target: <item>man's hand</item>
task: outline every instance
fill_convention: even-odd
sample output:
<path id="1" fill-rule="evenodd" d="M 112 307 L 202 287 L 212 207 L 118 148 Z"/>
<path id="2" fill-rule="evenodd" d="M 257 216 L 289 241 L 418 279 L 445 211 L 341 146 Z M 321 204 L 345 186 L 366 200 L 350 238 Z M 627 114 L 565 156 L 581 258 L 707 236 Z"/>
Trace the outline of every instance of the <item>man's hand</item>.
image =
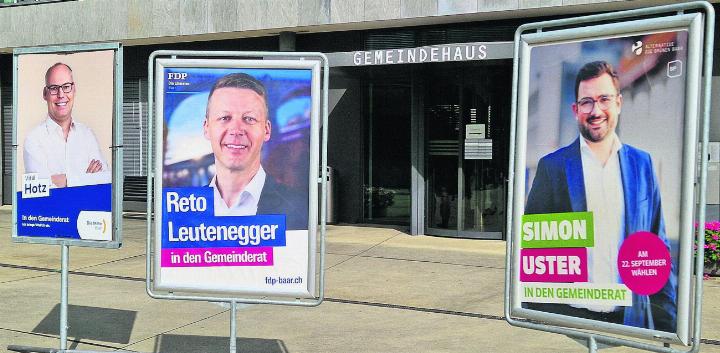
<path id="1" fill-rule="evenodd" d="M 102 163 L 98 160 L 93 159 L 89 164 L 86 170 L 86 173 L 96 173 L 102 171 Z"/>
<path id="2" fill-rule="evenodd" d="M 59 188 L 66 187 L 67 185 L 67 179 L 65 174 L 54 174 L 56 175 L 51 175 L 51 181 L 55 186 Z"/>

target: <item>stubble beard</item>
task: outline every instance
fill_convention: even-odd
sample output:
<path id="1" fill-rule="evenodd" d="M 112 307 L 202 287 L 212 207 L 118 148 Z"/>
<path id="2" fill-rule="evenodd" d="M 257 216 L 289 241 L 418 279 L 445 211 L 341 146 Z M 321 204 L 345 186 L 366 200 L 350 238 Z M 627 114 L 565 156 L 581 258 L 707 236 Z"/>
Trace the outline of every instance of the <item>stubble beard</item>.
<path id="1" fill-rule="evenodd" d="M 605 121 L 605 125 L 598 129 L 593 129 L 589 126 L 592 125 L 587 121 L 592 119 L 586 119 L 586 123 L 578 123 L 581 136 L 588 141 L 596 143 L 604 140 L 609 134 L 609 128 L 607 120 Z"/>

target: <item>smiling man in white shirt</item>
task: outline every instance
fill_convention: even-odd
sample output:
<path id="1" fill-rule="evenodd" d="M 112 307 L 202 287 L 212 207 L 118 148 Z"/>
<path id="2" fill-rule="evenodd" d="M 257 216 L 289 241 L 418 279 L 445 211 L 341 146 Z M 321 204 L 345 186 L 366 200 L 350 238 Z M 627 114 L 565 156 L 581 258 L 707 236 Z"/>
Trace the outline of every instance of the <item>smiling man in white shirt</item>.
<path id="1" fill-rule="evenodd" d="M 38 173 L 40 178 L 50 178 L 52 187 L 57 188 L 110 183 L 111 177 L 110 168 L 103 158 L 95 135 L 91 129 L 73 118 L 72 113 L 76 91 L 76 86 L 73 79 L 72 70 L 67 64 L 57 63 L 49 67 L 45 75 L 45 85 L 43 89 L 43 98 L 47 104 L 47 118 L 27 134 L 23 146 L 23 157 L 25 173 Z"/>

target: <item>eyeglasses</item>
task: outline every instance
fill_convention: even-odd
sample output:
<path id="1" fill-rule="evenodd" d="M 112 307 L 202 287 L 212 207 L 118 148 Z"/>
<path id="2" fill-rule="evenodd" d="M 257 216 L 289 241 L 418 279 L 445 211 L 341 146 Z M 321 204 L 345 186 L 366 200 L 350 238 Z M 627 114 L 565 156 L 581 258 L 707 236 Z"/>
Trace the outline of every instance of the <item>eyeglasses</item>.
<path id="1" fill-rule="evenodd" d="M 74 82 L 67 82 L 69 83 L 65 83 L 62 85 L 53 85 L 47 86 L 45 87 L 51 95 L 56 95 L 58 94 L 60 89 L 65 93 L 69 93 L 73 90 Z"/>
<path id="2" fill-rule="evenodd" d="M 600 95 L 597 100 L 592 98 L 584 98 L 576 102 L 579 112 L 585 114 L 591 113 L 597 103 L 601 110 L 607 110 L 617 97 L 616 95 Z"/>

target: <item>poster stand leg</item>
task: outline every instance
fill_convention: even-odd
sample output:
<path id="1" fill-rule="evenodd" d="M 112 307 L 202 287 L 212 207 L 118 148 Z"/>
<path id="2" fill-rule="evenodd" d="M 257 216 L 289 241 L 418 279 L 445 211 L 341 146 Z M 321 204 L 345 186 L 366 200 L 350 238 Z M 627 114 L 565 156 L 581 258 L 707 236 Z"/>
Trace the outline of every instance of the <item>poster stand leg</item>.
<path id="1" fill-rule="evenodd" d="M 68 316 L 68 280 L 69 246 L 64 243 L 61 247 L 61 292 L 60 315 L 60 350 L 67 349 L 67 332 L 68 326 L 67 322 Z"/>
<path id="2" fill-rule="evenodd" d="M 588 339 L 587 346 L 588 344 L 588 352 L 591 353 L 597 353 L 597 343 L 594 336 L 590 336 Z"/>
<path id="3" fill-rule="evenodd" d="M 61 244 L 61 295 L 59 328 L 60 340 L 60 350 L 52 348 L 46 348 L 25 346 L 13 345 L 8 345 L 7 349 L 11 351 L 31 353 L 32 352 L 46 352 L 50 353 L 59 352 L 65 352 L 67 348 L 68 312 L 68 279 L 69 257 L 69 245 L 65 244 Z"/>
<path id="4" fill-rule="evenodd" d="M 236 341 L 237 335 L 236 331 L 237 325 L 236 313 L 237 309 L 237 304 L 235 300 L 231 300 L 230 304 L 231 308 L 230 313 L 230 353 L 236 353 Z"/>
<path id="5" fill-rule="evenodd" d="M 588 352 L 592 353 L 596 353 L 602 349 L 618 347 L 616 345 L 600 342 L 599 343 L 593 335 L 591 338 L 581 338 L 570 336 L 566 336 L 575 341 L 581 345 L 588 348 Z"/>

